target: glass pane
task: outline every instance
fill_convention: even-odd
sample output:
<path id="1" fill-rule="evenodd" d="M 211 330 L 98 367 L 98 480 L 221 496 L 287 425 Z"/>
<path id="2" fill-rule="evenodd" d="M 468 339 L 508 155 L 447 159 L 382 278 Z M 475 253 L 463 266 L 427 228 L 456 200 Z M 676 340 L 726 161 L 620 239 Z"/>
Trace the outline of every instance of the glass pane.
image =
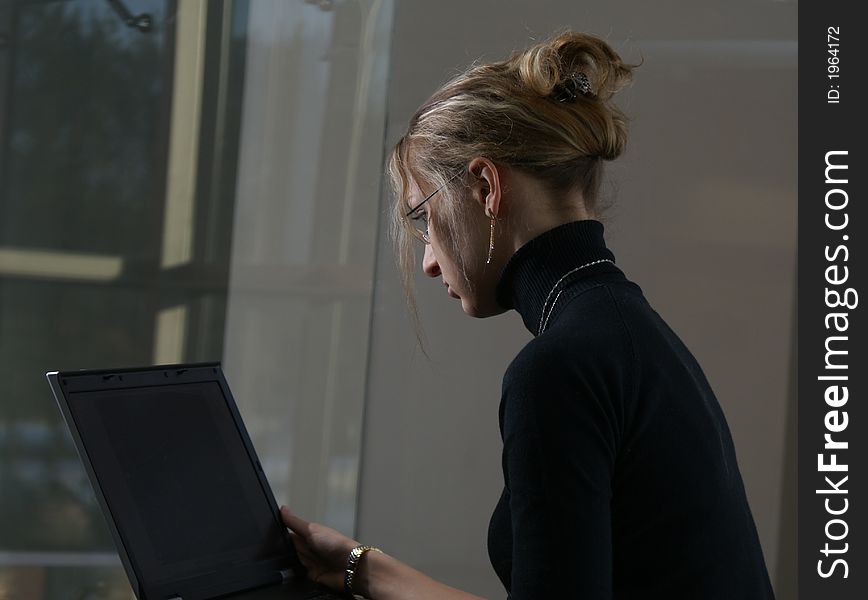
<path id="1" fill-rule="evenodd" d="M 152 361 L 156 318 L 166 299 L 157 292 L 170 103 L 174 57 L 171 23 L 175 4 L 164 0 L 137 0 L 135 10 L 151 15 L 155 27 L 146 33 L 128 27 L 104 0 L 15 0 L 0 7 L 0 25 L 5 41 L 0 47 L 0 214 L 0 381 L 4 381 L 0 411 L 0 596 L 17 598 L 130 597 L 130 589 L 92 490 L 46 384 L 44 372 L 56 369 L 148 364 Z"/>
<path id="2" fill-rule="evenodd" d="M 386 83 L 393 5 L 392 1 L 292 2 L 261 0 L 250 4 L 243 110 L 239 143 L 237 215 L 234 225 L 224 351 L 227 374 L 279 502 L 288 503 L 298 513 L 353 535 L 368 351 L 383 164 Z"/>
<path id="3" fill-rule="evenodd" d="M 147 34 L 125 27 L 104 0 L 13 2 L 9 18 L 10 40 L 3 54 L 8 67 L 3 155 L 1 245 L 7 248 L 38 248 L 131 257 L 145 257 L 152 246 L 153 200 L 161 196 L 166 109 L 166 74 L 171 72 L 171 55 L 162 26 Z M 159 25 L 165 20 L 165 0 L 137 1 L 137 7 L 150 13 Z"/>

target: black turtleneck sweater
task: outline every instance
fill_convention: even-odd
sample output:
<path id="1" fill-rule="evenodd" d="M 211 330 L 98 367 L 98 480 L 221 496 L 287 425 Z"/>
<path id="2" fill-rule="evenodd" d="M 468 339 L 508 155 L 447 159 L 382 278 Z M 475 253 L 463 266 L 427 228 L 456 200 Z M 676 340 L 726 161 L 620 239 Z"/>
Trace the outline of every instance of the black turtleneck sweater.
<path id="1" fill-rule="evenodd" d="M 761 600 L 774 598 L 755 525 L 749 508 L 726 419 L 698 363 L 687 348 L 645 299 L 641 289 L 611 262 L 601 262 L 575 271 L 564 279 L 553 295 L 549 292 L 564 275 L 589 262 L 615 258 L 603 241 L 603 225 L 594 219 L 565 224 L 543 234 L 521 247 L 506 265 L 496 290 L 500 305 L 517 310 L 534 337 L 509 365 L 504 377 L 500 410 L 505 487 L 489 525 L 489 555 L 512 600 L 565 599 Z M 539 332 L 544 304 L 558 298 L 544 331 Z"/>

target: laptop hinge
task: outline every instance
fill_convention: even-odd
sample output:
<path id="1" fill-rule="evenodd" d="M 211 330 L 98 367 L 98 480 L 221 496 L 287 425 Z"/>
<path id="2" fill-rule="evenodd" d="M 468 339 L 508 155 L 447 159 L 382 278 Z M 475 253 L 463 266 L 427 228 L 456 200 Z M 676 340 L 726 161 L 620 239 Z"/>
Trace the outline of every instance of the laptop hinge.
<path id="1" fill-rule="evenodd" d="M 165 599 L 167 600 L 183 600 L 182 596 L 174 596 L 172 597 Z"/>

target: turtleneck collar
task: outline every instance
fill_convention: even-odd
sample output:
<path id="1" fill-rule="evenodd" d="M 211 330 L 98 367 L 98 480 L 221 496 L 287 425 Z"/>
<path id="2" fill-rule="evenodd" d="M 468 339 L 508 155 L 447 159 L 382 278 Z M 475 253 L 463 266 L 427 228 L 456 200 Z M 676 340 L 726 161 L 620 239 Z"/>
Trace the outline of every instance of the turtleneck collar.
<path id="1" fill-rule="evenodd" d="M 543 306 L 552 289 L 560 279 L 578 267 L 597 260 L 606 259 L 614 262 L 615 257 L 605 244 L 603 236 L 604 228 L 600 221 L 588 219 L 563 224 L 541 234 L 520 247 L 507 262 L 496 288 L 496 297 L 499 304 L 508 309 L 514 308 L 519 312 L 525 325 L 532 334 L 538 335 Z M 610 262 L 601 262 L 574 272 L 562 284 L 571 289 L 588 284 L 587 279 L 593 275 L 603 272 L 621 272 Z"/>

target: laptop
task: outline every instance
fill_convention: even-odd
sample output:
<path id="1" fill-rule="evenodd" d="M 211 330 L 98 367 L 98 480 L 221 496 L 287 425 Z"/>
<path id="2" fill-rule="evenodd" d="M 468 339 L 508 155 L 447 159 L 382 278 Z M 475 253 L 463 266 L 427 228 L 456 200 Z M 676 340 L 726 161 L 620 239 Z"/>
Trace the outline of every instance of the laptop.
<path id="1" fill-rule="evenodd" d="M 46 375 L 89 477 L 136 597 L 140 600 L 204 600 L 219 597 L 259 600 L 276 599 L 343 598 L 308 579 L 279 514 L 279 509 L 218 362 L 123 369 L 50 372 Z"/>

